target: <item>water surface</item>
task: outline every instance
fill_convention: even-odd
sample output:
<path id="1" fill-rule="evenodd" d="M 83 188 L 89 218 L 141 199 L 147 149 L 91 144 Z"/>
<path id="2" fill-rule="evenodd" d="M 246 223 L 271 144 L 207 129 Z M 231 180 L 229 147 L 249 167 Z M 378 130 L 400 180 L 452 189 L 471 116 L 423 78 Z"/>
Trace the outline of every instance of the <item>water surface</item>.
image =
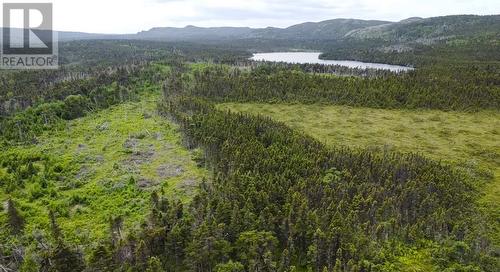
<path id="1" fill-rule="evenodd" d="M 376 69 L 381 69 L 393 71 L 397 72 L 404 71 L 413 70 L 413 68 L 404 66 L 384 64 L 380 63 L 371 63 L 355 61 L 339 60 L 323 60 L 318 58 L 321 53 L 317 52 L 275 52 L 273 53 L 257 53 L 253 55 L 252 60 L 259 61 L 265 61 L 282 62 L 302 64 L 309 63 L 313 63 L 327 65 L 337 65 L 346 66 L 352 68 L 359 68 L 363 69 L 367 68 Z"/>

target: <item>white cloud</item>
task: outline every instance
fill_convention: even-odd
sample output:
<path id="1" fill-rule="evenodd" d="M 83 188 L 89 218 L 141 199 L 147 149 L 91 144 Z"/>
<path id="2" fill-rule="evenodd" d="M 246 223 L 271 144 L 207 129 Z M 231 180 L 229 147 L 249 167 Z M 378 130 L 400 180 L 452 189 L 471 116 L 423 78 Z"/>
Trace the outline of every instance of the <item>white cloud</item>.
<path id="1" fill-rule="evenodd" d="M 59 30 L 65 30 L 104 33 L 132 33 L 158 26 L 172 26 L 181 27 L 186 25 L 209 26 L 240 26 L 263 27 L 269 26 L 284 27 L 306 21 L 318 21 L 336 18 L 351 18 L 389 20 L 395 21 L 415 16 L 426 17 L 455 14 L 500 14 L 500 5 L 497 0 L 477 0 L 473 1 L 459 0 L 422 0 L 418 1 L 402 0 L 344 0 L 340 1 L 326 0 L 145 0 L 141 1 L 133 0 L 51 0 L 54 4 L 54 20 L 55 28 Z M 29 1 L 10 0 L 7 2 L 46 2 L 49 0 Z"/>

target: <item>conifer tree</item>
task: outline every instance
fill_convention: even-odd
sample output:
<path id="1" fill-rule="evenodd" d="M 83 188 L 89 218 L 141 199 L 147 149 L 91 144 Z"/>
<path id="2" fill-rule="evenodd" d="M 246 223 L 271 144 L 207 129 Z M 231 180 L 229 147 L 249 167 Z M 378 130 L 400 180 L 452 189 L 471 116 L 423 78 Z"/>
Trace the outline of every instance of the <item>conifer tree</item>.
<path id="1" fill-rule="evenodd" d="M 11 229 L 12 233 L 17 234 L 21 233 L 24 227 L 24 220 L 23 218 L 15 206 L 14 202 L 10 198 L 7 202 L 7 206 L 8 222 Z"/>

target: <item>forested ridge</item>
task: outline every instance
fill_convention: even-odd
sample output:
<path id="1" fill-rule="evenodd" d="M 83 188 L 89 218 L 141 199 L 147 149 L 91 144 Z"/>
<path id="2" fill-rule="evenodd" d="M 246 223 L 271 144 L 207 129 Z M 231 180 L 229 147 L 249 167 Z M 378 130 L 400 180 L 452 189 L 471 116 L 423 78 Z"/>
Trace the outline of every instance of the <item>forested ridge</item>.
<path id="1" fill-rule="evenodd" d="M 453 36 L 446 39 L 436 40 L 426 43 L 420 43 L 414 42 L 402 43 L 398 41 L 387 41 L 376 38 L 357 40 L 350 39 L 324 44 L 324 52 L 320 57 L 326 59 L 345 59 L 372 62 L 388 63 L 421 67 L 440 64 L 451 69 L 455 65 L 489 63 L 498 65 L 500 49 L 498 32 L 489 32 L 478 30 L 478 34 L 473 37 Z"/>

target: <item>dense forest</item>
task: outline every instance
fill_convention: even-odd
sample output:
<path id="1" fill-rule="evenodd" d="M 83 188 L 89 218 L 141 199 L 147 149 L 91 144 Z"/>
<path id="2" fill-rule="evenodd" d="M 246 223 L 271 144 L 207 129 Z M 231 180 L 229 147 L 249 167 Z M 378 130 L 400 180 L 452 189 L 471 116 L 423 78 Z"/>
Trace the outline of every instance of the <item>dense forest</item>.
<path id="1" fill-rule="evenodd" d="M 209 271 L 224 272 L 263 271 L 365 272 L 378 271 L 498 271 L 500 267 L 499 244 L 495 234 L 499 229 L 498 212 L 481 204 L 485 181 L 467 169 L 425 157 L 416 150 L 412 153 L 328 145 L 263 115 L 250 115 L 217 109 L 217 104 L 223 102 L 248 102 L 333 105 L 401 110 L 478 111 L 498 111 L 500 107 L 499 47 L 495 35 L 480 37 L 474 34 L 428 44 L 408 42 L 409 50 L 395 50 L 393 41 L 386 39 L 315 41 L 253 39 L 246 44 L 240 40 L 225 44 L 213 42 L 199 43 L 132 40 L 103 40 L 69 41 L 61 44 L 62 69 L 54 71 L 0 71 L 0 82 L 0 227 L 0 271 Z M 254 48 L 278 50 L 283 47 L 325 51 L 324 58 L 338 58 L 412 65 L 417 70 L 398 73 L 387 71 L 307 64 L 256 62 L 247 60 Z M 162 139 L 172 144 L 161 143 L 160 149 L 182 151 L 191 162 L 210 174 L 198 181 L 188 180 L 194 188 L 191 196 L 185 197 L 169 190 L 168 183 L 186 169 L 177 164 L 155 170 L 165 178 L 162 184 L 153 187 L 151 178 L 137 176 L 138 169 L 153 162 L 152 140 Z M 68 229 L 77 215 L 103 217 L 98 203 L 94 203 L 93 194 L 102 189 L 112 203 L 118 195 L 133 208 L 122 213 L 117 209 L 102 222 L 103 228 L 95 233 L 78 227 Z M 110 130 L 110 120 L 92 122 L 100 112 L 116 109 L 121 105 L 129 105 L 117 114 L 132 127 L 159 120 L 181 136 L 169 138 L 157 131 L 124 132 L 125 141 L 117 142 L 118 130 Z M 89 158 L 83 151 L 92 147 L 97 134 L 106 136 L 100 154 L 112 153 L 110 158 L 127 157 L 126 161 L 111 161 L 110 171 L 86 188 L 91 165 L 107 164 L 103 156 Z M 83 118 L 89 118 L 90 127 L 75 146 L 76 158 L 70 159 L 69 142 L 61 132 L 72 133 Z M 107 177 L 121 171 L 126 173 L 115 181 Z M 132 120 L 127 110 L 134 110 L 141 118 Z M 63 147 L 64 152 L 49 152 L 56 144 Z M 153 103 L 152 111 L 139 102 Z M 490 161 L 498 160 L 492 151 Z M 35 149 L 45 144 L 47 149 Z"/>
<path id="2" fill-rule="evenodd" d="M 447 247 L 467 244 L 466 233 L 471 234 L 478 230 L 459 228 L 477 226 L 478 222 L 451 222 L 459 218 L 479 219 L 473 206 L 461 206 L 466 203 L 472 203 L 474 189 L 464 176 L 444 166 L 415 155 L 391 154 L 378 155 L 370 152 L 344 149 L 329 150 L 319 143 L 265 118 L 218 112 L 201 100 L 181 97 L 168 101 L 167 111 L 181 124 L 190 145 L 201 144 L 206 152 L 207 163 L 215 169 L 216 177 L 201 204 L 194 213 L 207 216 L 203 220 L 221 228 L 227 237 L 235 237 L 228 243 L 237 245 L 248 236 L 253 238 L 252 244 L 260 244 L 261 253 L 246 253 L 236 252 L 236 258 L 252 271 L 290 271 L 290 266 L 307 267 L 315 271 L 360 271 L 381 270 L 394 252 L 386 252 L 387 248 L 408 246 L 413 243 L 445 243 L 432 255 L 441 257 L 439 265 L 473 267 L 472 263 L 453 264 L 455 256 L 446 256 Z M 480 245 L 476 256 L 461 256 L 462 260 L 479 260 L 482 265 L 489 263 L 486 256 L 481 257 Z M 217 264 L 212 257 L 199 260 L 198 266 L 204 267 Z M 241 222 L 234 222 L 238 214 L 242 214 Z M 445 195 L 453 195 L 452 199 L 446 200 Z M 275 248 L 265 246 L 278 246 L 277 254 Z M 194 256 L 203 256 L 201 251 Z"/>
<path id="3" fill-rule="evenodd" d="M 248 71 L 243 71 L 239 69 L 226 66 L 218 66 L 204 67 L 194 72 L 194 85 L 191 91 L 194 95 L 209 97 L 219 101 L 242 101 L 322 103 L 344 104 L 354 106 L 364 106 L 380 108 L 429 108 L 447 110 L 463 110 L 496 109 L 500 108 L 499 74 L 498 65 L 457 65 L 450 69 L 440 66 L 431 66 L 403 74 L 388 73 L 375 77 L 343 77 L 320 74 L 313 74 L 297 69 L 289 69 L 271 65 L 266 66 L 262 65 Z"/>
<path id="4" fill-rule="evenodd" d="M 447 64 L 448 67 L 455 64 L 474 63 L 489 63 L 493 64 L 499 61 L 499 47 L 498 34 L 485 34 L 473 39 L 457 38 L 446 40 L 436 41 L 429 44 L 414 43 L 406 44 L 397 44 L 377 39 L 373 39 L 360 41 L 354 40 L 348 40 L 340 42 L 334 42 L 325 44 L 325 52 L 320 56 L 325 59 L 344 59 L 361 60 L 369 62 L 376 62 L 425 67 L 430 65 L 443 64 Z"/>

